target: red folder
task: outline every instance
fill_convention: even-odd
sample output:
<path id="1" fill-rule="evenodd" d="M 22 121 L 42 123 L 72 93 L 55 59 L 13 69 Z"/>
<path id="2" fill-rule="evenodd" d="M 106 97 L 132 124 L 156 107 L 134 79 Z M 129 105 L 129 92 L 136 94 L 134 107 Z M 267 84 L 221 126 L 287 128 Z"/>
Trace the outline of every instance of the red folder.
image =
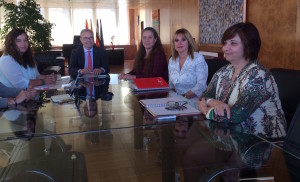
<path id="1" fill-rule="evenodd" d="M 154 90 L 169 89 L 169 86 L 167 82 L 161 77 L 154 77 L 150 78 L 137 78 L 133 79 L 134 82 L 136 86 L 136 90 L 139 91 Z"/>

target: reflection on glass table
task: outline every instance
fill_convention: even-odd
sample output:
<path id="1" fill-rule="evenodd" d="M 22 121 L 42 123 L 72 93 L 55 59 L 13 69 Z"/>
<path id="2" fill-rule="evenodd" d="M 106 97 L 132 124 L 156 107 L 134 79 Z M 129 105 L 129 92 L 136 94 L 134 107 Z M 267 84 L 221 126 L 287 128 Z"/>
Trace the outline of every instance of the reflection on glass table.
<path id="1" fill-rule="evenodd" d="M 139 100 L 143 99 L 160 98 L 168 97 L 174 93 L 134 93 L 127 87 L 116 84 L 109 84 L 109 81 L 97 80 L 82 80 L 79 87 L 74 90 L 75 103 L 53 103 L 49 98 L 53 95 L 65 94 L 65 91 L 46 91 L 41 97 L 43 102 L 25 103 L 15 108 L 10 108 L 1 112 L 0 125 L 0 181 L 77 181 L 191 181 L 206 180 L 212 177 L 218 181 L 223 179 L 234 180 L 246 177 L 266 177 L 273 176 L 276 181 L 291 181 L 290 172 L 299 162 L 299 158 L 295 157 L 273 143 L 249 133 L 244 133 L 234 125 L 228 125 L 206 120 L 202 117 L 179 117 L 174 121 L 157 122 L 150 117 L 140 105 Z M 101 98 L 101 94 L 113 93 L 111 99 Z M 291 167 L 286 161 L 293 161 L 297 164 Z"/>
<path id="2" fill-rule="evenodd" d="M 96 130 L 65 135 L 42 137 L 35 137 L 28 139 L 18 139 L 0 142 L 2 150 L 6 150 L 6 163 L 2 164 L 2 180 L 11 179 L 15 181 L 21 179 L 42 179 L 40 173 L 46 174 L 59 181 L 73 181 L 77 178 L 82 180 L 97 181 L 101 180 L 106 181 L 176 181 L 197 181 L 213 176 L 218 180 L 236 180 L 242 177 L 256 177 L 273 176 L 276 181 L 290 181 L 289 169 L 284 159 L 286 153 L 280 148 L 253 135 L 241 132 L 232 127 L 205 120 L 196 120 L 184 117 L 174 122 L 161 123 L 153 125 L 144 125 L 132 127 L 104 130 Z M 90 121 L 81 125 L 83 127 L 102 128 L 101 124 Z M 73 170 L 78 172 L 69 172 Z"/>

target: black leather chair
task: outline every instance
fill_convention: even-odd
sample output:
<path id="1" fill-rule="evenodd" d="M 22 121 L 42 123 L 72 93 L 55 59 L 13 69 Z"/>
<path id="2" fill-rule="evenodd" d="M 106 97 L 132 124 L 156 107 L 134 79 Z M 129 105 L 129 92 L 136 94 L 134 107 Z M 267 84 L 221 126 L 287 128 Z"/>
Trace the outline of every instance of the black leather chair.
<path id="1" fill-rule="evenodd" d="M 300 158 L 299 160 L 300 152 L 300 106 L 300 102 L 296 111 L 290 125 L 284 144 L 284 149 L 286 150 L 285 157 L 287 167 L 289 170 L 290 176 L 292 179 L 292 181 L 300 181 L 300 173 L 299 175 L 300 167 Z"/>
<path id="2" fill-rule="evenodd" d="M 64 57 L 61 57 L 60 54 L 55 53 L 51 53 L 51 51 L 47 51 L 49 52 L 37 53 L 35 53 L 35 58 L 37 65 L 38 71 L 43 74 L 46 74 L 50 72 L 45 73 L 47 72 L 43 73 L 44 69 L 45 71 L 49 67 L 54 66 L 58 66 L 61 68 L 58 73 L 62 75 L 63 77 L 65 74 L 65 68 L 64 64 L 65 60 Z M 54 73 L 57 70 L 53 70 Z"/>
<path id="3" fill-rule="evenodd" d="M 292 120 L 290 124 L 290 129 L 289 127 L 288 132 L 284 142 L 284 148 L 291 153 L 297 156 L 300 156 L 300 103 L 299 103 L 296 111 Z"/>
<path id="4" fill-rule="evenodd" d="M 217 71 L 222 67 L 228 64 L 229 64 L 229 62 L 223 58 L 217 58 L 213 59 L 205 59 L 206 62 L 208 66 L 208 72 L 207 85 L 208 85 L 216 71 Z"/>
<path id="5" fill-rule="evenodd" d="M 7 166 L 0 168 L 0 170 L 7 172 L 5 175 L 1 176 L 3 181 L 15 182 L 16 181 L 45 181 L 53 182 L 68 181 L 77 182 L 88 181 L 86 163 L 84 154 L 80 152 L 72 151 L 70 145 L 66 145 L 64 141 L 61 137 L 57 136 L 49 135 L 47 131 L 46 133 L 35 133 L 36 137 L 34 137 L 27 141 L 26 143 L 18 152 L 28 151 L 29 155 L 25 155 L 24 159 L 17 162 L 12 162 Z M 43 137 L 38 137 L 39 136 L 45 136 Z"/>
<path id="6" fill-rule="evenodd" d="M 82 44 L 80 40 L 80 35 L 74 35 L 73 40 L 73 49 L 75 49 L 82 45 Z"/>
<path id="7" fill-rule="evenodd" d="M 73 48 L 73 44 L 63 44 L 62 51 L 63 49 L 63 58 L 64 56 L 67 61 L 68 63 L 67 67 L 69 64 L 70 58 Z"/>
<path id="8" fill-rule="evenodd" d="M 274 77 L 278 87 L 279 95 L 283 111 L 284 111 L 288 127 L 289 126 L 296 110 L 299 102 L 300 102 L 300 70 L 295 70 L 279 68 L 274 68 L 270 69 L 271 72 Z"/>

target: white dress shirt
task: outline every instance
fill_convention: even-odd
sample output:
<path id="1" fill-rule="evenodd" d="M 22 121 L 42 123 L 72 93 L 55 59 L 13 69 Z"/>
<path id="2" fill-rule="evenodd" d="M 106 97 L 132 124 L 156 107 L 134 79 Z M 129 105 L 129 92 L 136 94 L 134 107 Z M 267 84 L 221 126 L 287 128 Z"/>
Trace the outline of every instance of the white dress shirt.
<path id="1" fill-rule="evenodd" d="M 5 86 L 13 88 L 19 88 L 23 89 L 27 88 L 30 81 L 31 80 L 35 80 L 40 75 L 38 71 L 36 66 L 32 68 L 28 66 L 25 68 L 17 62 L 14 59 L 14 58 L 9 55 L 2 55 L 0 59 L 0 82 L 4 84 Z"/>
<path id="2" fill-rule="evenodd" d="M 179 61 L 179 57 L 177 57 L 175 61 L 170 58 L 168 67 L 169 75 L 169 84 L 170 88 L 175 88 L 177 94 L 178 94 L 182 95 L 186 93 L 190 90 L 198 97 L 200 97 L 203 91 L 205 91 L 207 85 L 206 85 L 208 74 L 208 67 L 203 56 L 200 53 L 196 52 L 194 54 L 194 59 L 192 59 L 189 55 L 187 58 L 181 69 L 180 70 Z"/>

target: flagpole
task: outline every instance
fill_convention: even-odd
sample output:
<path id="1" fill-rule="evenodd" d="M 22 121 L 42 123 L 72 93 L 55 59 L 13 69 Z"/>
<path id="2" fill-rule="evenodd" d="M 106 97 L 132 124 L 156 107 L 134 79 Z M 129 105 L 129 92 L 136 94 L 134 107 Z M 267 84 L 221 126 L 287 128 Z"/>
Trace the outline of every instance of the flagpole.
<path id="1" fill-rule="evenodd" d="M 88 22 L 86 18 L 85 23 L 85 28 L 88 29 Z"/>
<path id="2" fill-rule="evenodd" d="M 100 46 L 103 46 L 104 48 L 104 41 L 102 27 L 102 23 L 100 18 Z"/>

